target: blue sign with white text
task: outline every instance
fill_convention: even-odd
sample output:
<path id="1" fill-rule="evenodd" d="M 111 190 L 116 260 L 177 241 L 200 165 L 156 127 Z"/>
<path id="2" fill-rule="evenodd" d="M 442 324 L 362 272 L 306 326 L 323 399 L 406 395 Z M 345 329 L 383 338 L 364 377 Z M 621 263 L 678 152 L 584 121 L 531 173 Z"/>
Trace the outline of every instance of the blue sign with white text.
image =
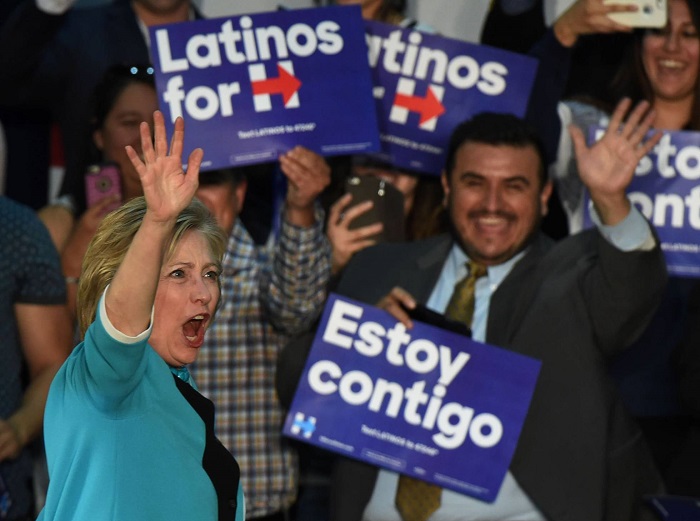
<path id="1" fill-rule="evenodd" d="M 205 155 L 202 168 L 206 170 L 274 161 L 283 153 L 299 144 L 325 156 L 376 151 L 379 146 L 376 113 L 372 96 L 371 72 L 368 66 L 364 28 L 359 6 L 336 6 L 331 7 L 274 12 L 196 21 L 152 27 L 150 31 L 160 106 L 170 127 L 179 115 L 186 121 L 185 156 L 196 147 L 204 147 Z"/>
<path id="2" fill-rule="evenodd" d="M 400 473 L 412 476 L 487 502 L 494 501 L 509 467 L 529 406 L 541 365 L 537 360 L 499 348 L 476 342 L 466 337 L 418 322 L 409 330 L 384 310 L 331 294 L 284 426 L 284 435 Z"/>
<path id="3" fill-rule="evenodd" d="M 636 169 L 634 177 L 628 188 L 628 197 L 635 206 L 655 227 L 665 256 L 669 273 L 678 276 L 700 278 L 700 183 L 700 132 L 688 131 L 664 131 L 661 140 L 648 155 L 641 160 Z M 605 129 L 598 126 L 591 126 L 589 130 L 588 138 L 589 144 L 601 137 Z M 589 227 L 593 225 L 590 215 L 590 199 L 586 191 L 586 207 L 588 211 L 584 211 L 584 226 Z"/>
<path id="4" fill-rule="evenodd" d="M 366 26 L 370 65 L 373 71 L 375 96 L 380 128 L 381 151 L 377 157 L 398 168 L 439 175 L 443 169 L 446 149 L 451 134 L 457 125 L 477 113 L 487 111 L 524 116 L 537 69 L 537 60 L 519 54 L 368 20 Z"/>

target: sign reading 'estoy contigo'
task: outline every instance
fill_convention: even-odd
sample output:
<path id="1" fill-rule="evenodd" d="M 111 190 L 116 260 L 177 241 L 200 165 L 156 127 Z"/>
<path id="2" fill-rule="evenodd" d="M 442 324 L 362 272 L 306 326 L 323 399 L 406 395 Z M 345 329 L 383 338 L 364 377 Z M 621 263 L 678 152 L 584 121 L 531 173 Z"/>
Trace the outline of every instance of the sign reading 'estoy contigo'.
<path id="1" fill-rule="evenodd" d="M 359 6 L 332 7 L 253 14 L 236 17 L 202 20 L 150 28 L 160 107 L 171 125 L 179 115 L 186 121 L 185 153 L 202 146 L 205 151 L 203 169 L 210 169 L 273 161 L 282 153 L 297 145 L 302 145 L 323 155 L 345 154 L 374 151 L 378 148 L 378 135 L 363 23 Z"/>
<path id="2" fill-rule="evenodd" d="M 678 276 L 699 278 L 700 274 L 700 239 L 697 234 L 700 229 L 700 187 L 697 183 L 700 179 L 700 132 L 688 131 L 665 131 L 660 141 L 647 156 L 640 161 L 635 171 L 635 175 L 628 188 L 628 198 L 654 226 L 660 240 L 670 274 Z M 588 142 L 592 143 L 601 138 L 605 131 L 603 127 L 593 126 L 589 128 Z M 584 214 L 584 224 L 588 227 L 592 226 L 591 214 L 587 210 Z M 590 208 L 590 200 L 586 192 L 586 209 Z"/>
<path id="3" fill-rule="evenodd" d="M 286 435 L 326 449 L 404 474 L 410 475 L 485 501 L 495 500 L 512 458 L 530 402 L 541 364 L 537 360 L 499 348 L 476 342 L 466 337 L 418 322 L 410 331 L 383 310 L 332 294 L 328 301 L 301 379 L 284 426 Z"/>

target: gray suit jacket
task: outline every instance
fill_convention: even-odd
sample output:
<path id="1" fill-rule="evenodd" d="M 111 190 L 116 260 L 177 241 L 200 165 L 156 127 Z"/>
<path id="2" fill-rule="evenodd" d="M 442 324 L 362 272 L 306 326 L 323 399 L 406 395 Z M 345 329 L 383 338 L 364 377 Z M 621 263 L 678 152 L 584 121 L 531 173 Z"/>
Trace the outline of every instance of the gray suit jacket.
<path id="1" fill-rule="evenodd" d="M 611 245 L 594 229 L 554 244 L 542 234 L 534 239 L 527 252 L 492 296 L 485 341 L 541 360 L 543 364 L 533 399 L 510 469 L 522 488 L 547 518 L 556 521 L 622 521 L 642 518 L 641 498 L 644 494 L 658 492 L 663 488 L 639 429 L 629 418 L 607 376 L 606 357 L 630 344 L 643 330 L 659 302 L 667 276 L 660 248 L 647 252 L 621 252 Z M 337 290 L 340 294 L 374 304 L 395 286 L 402 286 L 423 304 L 428 299 L 452 244 L 450 236 L 441 236 L 420 242 L 380 245 L 357 254 L 345 270 Z M 336 466 L 332 499 L 333 521 L 359 521 L 373 490 L 377 468 L 343 458 Z"/>

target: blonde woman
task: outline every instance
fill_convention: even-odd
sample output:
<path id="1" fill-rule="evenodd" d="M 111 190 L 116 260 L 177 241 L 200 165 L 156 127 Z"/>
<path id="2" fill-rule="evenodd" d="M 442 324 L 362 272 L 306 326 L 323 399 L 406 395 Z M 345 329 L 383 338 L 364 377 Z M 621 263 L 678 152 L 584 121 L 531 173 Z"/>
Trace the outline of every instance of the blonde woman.
<path id="1" fill-rule="evenodd" d="M 140 124 L 142 158 L 129 146 L 127 152 L 139 175 L 145 196 L 134 199 L 105 218 L 86 252 L 79 288 L 78 315 L 82 340 L 57 375 L 50 390 L 45 419 L 45 434 L 50 483 L 45 507 L 39 520 L 89 519 L 94 520 L 156 519 L 221 520 L 243 520 L 245 512 L 237 462 L 213 435 L 213 404 L 197 392 L 186 367 L 195 360 L 220 298 L 219 272 L 226 239 L 207 209 L 193 198 L 198 185 L 198 174 L 203 153 L 200 148 L 190 154 L 187 171 L 182 170 L 183 121 L 178 118 L 169 151 L 161 112 L 154 113 L 155 141 L 153 145 L 148 123 Z"/>

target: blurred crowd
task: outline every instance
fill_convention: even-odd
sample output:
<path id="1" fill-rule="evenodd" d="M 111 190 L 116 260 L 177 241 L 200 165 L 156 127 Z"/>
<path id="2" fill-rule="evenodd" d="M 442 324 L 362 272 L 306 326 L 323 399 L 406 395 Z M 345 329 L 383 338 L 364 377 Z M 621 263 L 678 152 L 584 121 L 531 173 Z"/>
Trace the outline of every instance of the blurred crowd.
<path id="1" fill-rule="evenodd" d="M 652 494 L 700 498 L 700 284 L 692 277 L 667 276 L 656 233 L 624 195 L 638 162 L 658 140 L 651 130 L 700 131 L 700 4 L 695 0 L 667 0 L 667 22 L 661 27 L 631 27 L 613 17 L 634 9 L 600 0 L 573 0 L 550 25 L 545 22 L 546 0 L 493 0 L 479 35 L 463 35 L 466 39 L 539 59 L 539 67 L 525 118 L 479 115 L 454 130 L 442 176 L 398 167 L 374 154 L 326 157 L 297 145 L 274 162 L 202 172 L 193 194 L 215 218 L 225 239 L 216 272 L 220 297 L 212 320 L 188 317 L 183 330 L 199 351 L 196 359 L 175 363 L 153 346 L 170 368 L 186 367 L 196 390 L 216 407 L 215 435 L 238 463 L 242 496 L 232 495 L 236 519 L 282 521 L 502 519 L 619 521 L 656 518 L 647 503 Z M 89 349 L 103 331 L 89 324 L 125 323 L 110 311 L 126 286 L 118 264 L 100 288 L 88 287 L 86 270 L 107 230 L 119 231 L 109 212 L 139 212 L 144 235 L 157 197 L 144 181 L 169 173 L 156 159 L 178 155 L 159 148 L 158 96 L 150 53 L 148 27 L 203 18 L 191 0 L 117 0 L 95 7 L 74 9 L 75 0 L 4 0 L 0 14 L 0 216 L 4 249 L 0 297 L 5 331 L 0 368 L 0 520 L 49 519 L 69 519 L 62 501 L 82 502 L 57 481 L 80 480 L 79 450 L 67 457 L 68 444 L 104 454 L 80 434 L 80 415 L 73 410 L 78 430 L 62 432 L 58 401 L 48 392 L 54 377 L 69 388 L 64 362 L 77 356 L 75 344 Z M 476 272 L 475 262 L 484 268 L 471 289 L 475 312 L 467 320 L 474 338 L 543 360 L 543 369 L 519 445 L 497 500 L 488 504 L 445 490 L 426 518 L 393 502 L 404 479 L 282 436 L 282 426 L 330 291 L 380 306 L 408 325 L 417 303 L 449 316 L 455 283 Z M 435 34 L 435 29 L 407 15 L 405 0 L 335 0 L 335 4 L 361 4 L 362 18 Z M 352 185 L 372 183 L 402 200 L 398 211 L 367 222 L 378 202 L 358 201 Z M 155 307 L 151 336 L 162 342 L 159 293 L 140 305 Z M 610 128 L 598 145 L 586 145 L 583 135 L 592 124 Z M 107 198 L 92 199 L 105 178 L 115 185 Z M 592 229 L 583 225 L 589 199 L 598 217 Z M 85 473 L 85 495 L 104 493 L 86 481 L 107 477 Z M 127 260 L 137 246 L 137 233 L 131 247 L 111 245 Z M 94 429 L 111 430 L 100 422 L 106 413 L 98 405 Z M 119 519 L 118 507 L 93 519 Z M 189 494 L 187 475 L 173 497 Z M 146 461 L 123 461 L 136 474 Z M 72 458 L 76 467 L 67 476 L 60 467 Z M 170 249 L 191 246 L 187 234 Z M 118 405 L 111 420 L 129 416 Z M 235 518 L 224 513 L 219 493 L 219 519 Z M 112 490 L 110 501 L 128 501 Z"/>

